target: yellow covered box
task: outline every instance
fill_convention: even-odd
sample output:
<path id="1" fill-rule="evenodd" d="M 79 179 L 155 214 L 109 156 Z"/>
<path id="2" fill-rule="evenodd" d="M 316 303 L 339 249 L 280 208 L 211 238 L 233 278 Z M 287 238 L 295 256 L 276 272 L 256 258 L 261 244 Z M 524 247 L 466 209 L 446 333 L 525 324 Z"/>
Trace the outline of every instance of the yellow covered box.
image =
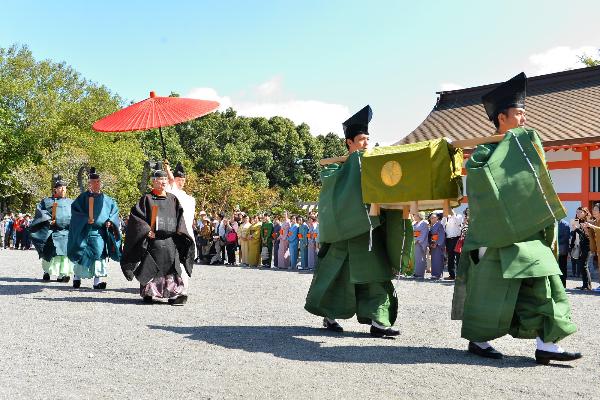
<path id="1" fill-rule="evenodd" d="M 367 203 L 378 203 L 384 208 L 398 208 L 418 200 L 418 209 L 423 210 L 441 209 L 444 205 L 444 200 L 449 200 L 450 207 L 458 206 L 462 197 L 463 187 L 461 174 L 463 161 L 462 149 L 455 148 L 443 138 L 404 145 L 376 147 L 365 152 L 362 157 L 361 177 L 363 201 Z"/>

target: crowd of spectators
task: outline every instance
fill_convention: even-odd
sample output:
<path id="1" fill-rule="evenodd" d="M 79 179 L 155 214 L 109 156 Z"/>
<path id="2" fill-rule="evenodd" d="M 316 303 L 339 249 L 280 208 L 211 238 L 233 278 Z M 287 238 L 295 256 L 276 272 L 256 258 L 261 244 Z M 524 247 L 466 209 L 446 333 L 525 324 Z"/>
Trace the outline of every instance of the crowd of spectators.
<path id="1" fill-rule="evenodd" d="M 8 213 L 0 218 L 0 248 L 19 250 L 28 250 L 33 248 L 32 245 L 28 228 L 32 219 L 30 214 L 19 213 L 19 214 Z"/>
<path id="2" fill-rule="evenodd" d="M 600 291 L 600 285 L 592 290 L 592 280 L 595 279 L 600 282 L 600 274 L 598 270 L 598 252 L 600 252 L 600 203 L 597 203 L 593 206 L 591 214 L 587 207 L 581 207 L 577 208 L 575 217 L 571 219 L 568 225 L 563 221 L 559 224 L 558 237 L 559 249 L 559 265 L 563 274 L 563 285 L 567 276 L 573 277 L 582 279 L 582 285 L 576 288 L 582 290 L 589 290 Z M 568 272 L 567 267 L 568 258 L 571 258 L 571 273 Z"/>
<path id="3" fill-rule="evenodd" d="M 450 216 L 445 216 L 440 212 L 434 212 L 427 215 L 423 212 L 413 215 L 413 224 L 415 252 L 415 268 L 413 278 L 424 279 L 426 274 L 430 274 L 430 280 L 455 280 L 456 272 L 464 241 L 468 230 L 468 207 L 463 214 L 453 212 Z M 444 269 L 449 274 L 444 278 Z"/>
<path id="4" fill-rule="evenodd" d="M 282 214 L 272 217 L 268 214 L 250 214 L 237 210 L 227 217 L 222 213 L 208 214 L 202 210 L 194 220 L 194 231 L 196 247 L 196 262 L 206 264 L 219 264 L 233 266 L 286 269 L 313 270 L 316 265 L 316 256 L 319 249 L 317 212 L 309 212 L 307 216 Z M 426 274 L 432 279 L 454 280 L 463 245 L 468 229 L 468 207 L 463 214 L 452 213 L 449 217 L 435 211 L 427 216 L 423 213 L 413 216 L 415 251 L 417 258 L 422 256 L 423 270 L 419 271 L 419 259 L 415 260 L 414 278 L 425 278 Z M 568 222 L 560 221 L 558 225 L 557 248 L 559 265 L 563 274 L 561 278 L 565 286 L 568 277 L 581 278 L 583 284 L 576 289 L 600 291 L 600 286 L 592 288 L 593 279 L 600 283 L 598 256 L 600 250 L 600 203 L 596 203 L 591 212 L 585 207 L 578 207 L 575 217 Z M 7 213 L 0 218 L 0 249 L 28 250 L 33 249 L 28 228 L 32 219 L 31 214 L 17 213 Z M 126 233 L 127 216 L 121 220 L 121 232 Z M 436 265 L 439 254 L 443 256 L 441 265 Z M 443 229 L 433 229 L 439 225 Z M 571 270 L 567 270 L 570 262 Z"/>
<path id="5" fill-rule="evenodd" d="M 236 211 L 227 217 L 222 213 L 208 214 L 201 210 L 194 222 L 194 229 L 197 251 L 196 262 L 206 264 L 238 265 L 245 267 L 312 270 L 315 266 L 318 247 L 318 219 L 316 213 L 309 213 L 307 220 L 302 216 L 297 215 L 289 217 L 287 213 L 274 216 L 272 220 L 270 215 L 265 213 L 252 215 L 241 211 Z"/>

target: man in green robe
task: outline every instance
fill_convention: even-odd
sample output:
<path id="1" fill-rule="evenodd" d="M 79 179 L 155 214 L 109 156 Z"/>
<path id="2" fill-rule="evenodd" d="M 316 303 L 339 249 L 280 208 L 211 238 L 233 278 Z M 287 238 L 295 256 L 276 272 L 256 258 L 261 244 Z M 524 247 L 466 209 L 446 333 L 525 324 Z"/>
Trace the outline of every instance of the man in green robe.
<path id="1" fill-rule="evenodd" d="M 347 319 L 356 314 L 359 323 L 371 325 L 370 332 L 374 337 L 395 336 L 400 332 L 391 328 L 396 319 L 398 302 L 392 281 L 394 273 L 386 252 L 385 241 L 386 230 L 383 221 L 384 217 L 370 217 L 367 206 L 362 200 L 360 165 L 363 150 L 367 149 L 369 136 L 368 127 L 372 114 L 370 106 L 366 106 L 343 124 L 349 156 L 345 163 L 332 165 L 324 169 L 321 176 L 323 184 L 319 201 L 320 235 L 321 248 L 319 252 L 316 270 L 306 300 L 305 309 L 311 313 L 323 317 L 323 327 L 339 333 L 344 330 L 335 319 Z"/>
<path id="2" fill-rule="evenodd" d="M 267 250 L 267 258 L 263 258 L 261 261 L 263 268 L 270 268 L 273 251 L 273 224 L 268 214 L 263 215 L 263 222 L 261 228 L 261 248 L 266 246 Z"/>
<path id="3" fill-rule="evenodd" d="M 489 341 L 508 334 L 516 338 L 536 339 L 537 347 L 535 354 L 536 363 L 547 364 L 552 360 L 569 361 L 580 358 L 582 354 L 565 352 L 556 342 L 577 331 L 571 319 L 570 306 L 560 279 L 561 273 L 551 247 L 555 239 L 555 223 L 565 216 L 564 209 L 553 187 L 545 163 L 543 148 L 538 135 L 534 130 L 525 128 L 525 111 L 526 75 L 521 73 L 493 90 L 482 98 L 489 119 L 494 122 L 498 134 L 505 135 L 501 142 L 479 145 L 466 163 L 470 219 L 469 228 L 460 259 L 453 300 L 452 319 L 463 319 L 461 337 L 469 340 L 468 351 L 480 356 L 499 359 L 503 355 L 492 347 Z"/>

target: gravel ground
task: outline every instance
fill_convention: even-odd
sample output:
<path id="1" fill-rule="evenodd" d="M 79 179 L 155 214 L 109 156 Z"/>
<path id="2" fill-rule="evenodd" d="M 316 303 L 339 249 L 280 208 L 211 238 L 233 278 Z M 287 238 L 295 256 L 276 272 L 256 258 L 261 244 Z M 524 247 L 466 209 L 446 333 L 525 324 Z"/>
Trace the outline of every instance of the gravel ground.
<path id="1" fill-rule="evenodd" d="M 331 334 L 320 328 L 320 319 L 304 311 L 304 300 L 312 275 L 285 271 L 254 270 L 220 266 L 197 266 L 191 282 L 189 303 L 182 308 L 161 304 L 144 305 L 138 295 L 136 282 L 126 282 L 117 263 L 110 263 L 107 291 L 91 290 L 91 281 L 83 281 L 82 289 L 76 290 L 69 284 L 41 282 L 41 266 L 34 251 L 0 250 L 0 307 L 2 314 L 0 345 L 0 398 L 29 399 L 133 398 L 138 399 L 182 398 L 381 398 L 494 398 L 563 399 L 596 398 L 600 392 L 599 366 L 600 296 L 568 291 L 579 332 L 564 340 L 563 347 L 584 352 L 584 358 L 570 365 L 537 366 L 533 360 L 534 342 L 505 337 L 495 341 L 495 347 L 506 355 L 503 361 L 487 360 L 465 353 L 466 342 L 460 338 L 460 323 L 449 320 L 452 283 L 405 280 L 399 282 L 400 311 L 397 325 L 403 333 L 395 339 L 376 339 L 369 336 L 368 327 L 360 325 L 354 320 L 341 321 L 346 331 L 342 336 Z M 572 288 L 581 282 L 571 280 L 568 287 Z"/>

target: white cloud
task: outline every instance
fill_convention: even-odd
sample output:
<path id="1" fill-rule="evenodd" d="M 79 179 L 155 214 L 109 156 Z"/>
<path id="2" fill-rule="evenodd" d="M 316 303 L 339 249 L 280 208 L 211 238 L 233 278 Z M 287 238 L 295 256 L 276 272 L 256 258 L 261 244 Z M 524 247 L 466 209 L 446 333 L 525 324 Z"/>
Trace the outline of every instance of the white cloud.
<path id="1" fill-rule="evenodd" d="M 282 90 L 283 80 L 281 76 L 276 76 L 261 84 L 256 87 L 256 93 L 263 97 L 270 97 L 279 94 Z"/>
<path id="2" fill-rule="evenodd" d="M 343 105 L 323 102 L 316 100 L 290 100 L 292 101 L 274 102 L 255 102 L 241 103 L 234 106 L 239 115 L 251 117 L 257 117 L 259 116 L 269 118 L 275 116 L 280 116 L 288 118 L 298 125 L 304 122 L 309 125 L 313 135 L 324 134 L 331 132 L 341 135 L 342 131 L 341 123 L 349 117 L 350 113 L 348 107 Z"/>
<path id="3" fill-rule="evenodd" d="M 217 91 L 212 88 L 201 87 L 191 89 L 185 97 L 197 99 L 218 101 L 220 103 L 219 110 L 223 111 L 232 106 L 232 99 L 228 96 L 219 96 Z"/>
<path id="4" fill-rule="evenodd" d="M 529 57 L 529 62 L 531 65 L 529 72 L 533 75 L 539 75 L 563 71 L 565 70 L 584 67 L 584 65 L 579 61 L 578 56 L 586 54 L 590 56 L 597 57 L 598 55 L 598 48 L 593 46 L 582 46 L 577 48 L 573 48 L 568 46 L 558 46 L 541 53 L 534 54 Z"/>
<path id="5" fill-rule="evenodd" d="M 254 98 L 246 99 L 244 95 L 239 95 L 234 98 L 227 96 L 222 96 L 213 88 L 194 88 L 184 97 L 220 101 L 219 111 L 222 111 L 230 107 L 237 111 L 238 115 L 250 117 L 261 117 L 270 118 L 274 116 L 280 116 L 288 118 L 296 124 L 307 123 L 313 135 L 324 134 L 332 132 L 342 136 L 342 128 L 341 123 L 347 119 L 350 115 L 348 107 L 340 104 L 328 103 L 318 100 L 300 100 L 283 98 L 283 80 L 281 76 L 277 76 L 253 88 Z"/>
<path id="6" fill-rule="evenodd" d="M 463 89 L 464 87 L 462 85 L 450 82 L 446 82 L 439 85 L 441 86 L 440 91 L 449 91 Z"/>

